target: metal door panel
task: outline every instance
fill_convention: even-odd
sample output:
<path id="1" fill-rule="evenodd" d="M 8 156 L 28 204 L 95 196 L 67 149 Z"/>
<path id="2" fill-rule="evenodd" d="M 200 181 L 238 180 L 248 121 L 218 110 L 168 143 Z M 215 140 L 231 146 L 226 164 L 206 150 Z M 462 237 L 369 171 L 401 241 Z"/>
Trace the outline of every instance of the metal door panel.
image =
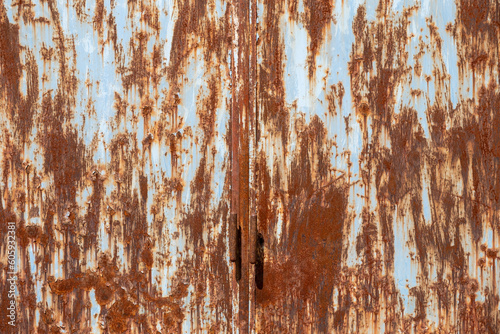
<path id="1" fill-rule="evenodd" d="M 221 2 L 132 2 L 98 1 L 15 3 L 2 3 L 2 69 L 3 109 L 2 134 L 3 177 L 2 224 L 12 219 L 16 221 L 18 248 L 18 310 L 17 329 L 20 333 L 37 332 L 95 333 L 100 332 L 225 332 L 232 328 L 231 271 L 226 253 L 227 180 L 228 166 L 227 125 L 230 105 L 228 56 L 230 29 L 227 3 Z M 2 310 L 9 301 L 2 297 Z M 5 323 L 2 332 L 12 329 Z"/>
<path id="2" fill-rule="evenodd" d="M 286 2 L 261 1 L 258 31 L 259 72 L 257 92 L 262 125 L 261 149 L 258 153 L 259 197 L 259 230 L 264 236 L 264 290 L 256 290 L 256 332 L 323 333 L 434 332 L 438 333 L 496 332 L 498 310 L 496 257 L 498 185 L 498 132 L 493 127 L 498 118 L 498 48 L 489 44 L 497 38 L 498 4 L 442 1 L 391 1 L 369 2 L 320 1 Z"/>

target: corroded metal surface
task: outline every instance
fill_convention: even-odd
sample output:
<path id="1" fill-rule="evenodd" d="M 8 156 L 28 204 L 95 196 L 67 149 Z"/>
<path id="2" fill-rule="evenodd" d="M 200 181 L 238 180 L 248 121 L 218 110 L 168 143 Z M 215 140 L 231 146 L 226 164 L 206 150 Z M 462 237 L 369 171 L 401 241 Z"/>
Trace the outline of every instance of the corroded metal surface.
<path id="1" fill-rule="evenodd" d="M 499 333 L 498 250 L 500 195 L 500 119 L 499 58 L 500 2 L 492 0 L 336 1 L 331 0 L 276 1 L 266 0 L 80 1 L 2 1 L 0 8 L 0 135 L 1 333 L 248 333 Z M 9 230 L 15 222 L 16 326 L 9 325 Z"/>

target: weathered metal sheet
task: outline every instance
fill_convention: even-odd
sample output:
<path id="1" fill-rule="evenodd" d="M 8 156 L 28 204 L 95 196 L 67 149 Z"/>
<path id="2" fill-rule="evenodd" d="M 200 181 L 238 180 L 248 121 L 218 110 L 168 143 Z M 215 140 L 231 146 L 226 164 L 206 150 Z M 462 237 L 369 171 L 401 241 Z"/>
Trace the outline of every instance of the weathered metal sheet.
<path id="1" fill-rule="evenodd" d="M 276 1 L 267 0 L 87 1 L 2 1 L 0 8 L 1 172 L 0 191 L 1 333 L 385 333 L 499 333 L 498 235 L 500 199 L 500 127 L 499 54 L 500 2 L 491 0 L 337 1 L 330 0 Z"/>

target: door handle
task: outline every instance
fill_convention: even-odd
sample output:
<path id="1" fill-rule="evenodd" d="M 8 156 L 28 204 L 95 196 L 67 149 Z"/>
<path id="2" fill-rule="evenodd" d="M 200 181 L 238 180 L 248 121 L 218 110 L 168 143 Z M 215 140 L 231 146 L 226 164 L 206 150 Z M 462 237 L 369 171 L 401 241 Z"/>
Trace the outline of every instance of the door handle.
<path id="1" fill-rule="evenodd" d="M 256 286 L 259 290 L 263 289 L 264 281 L 264 238 L 262 234 L 259 232 L 256 236 L 256 251 L 255 274 L 255 280 Z"/>

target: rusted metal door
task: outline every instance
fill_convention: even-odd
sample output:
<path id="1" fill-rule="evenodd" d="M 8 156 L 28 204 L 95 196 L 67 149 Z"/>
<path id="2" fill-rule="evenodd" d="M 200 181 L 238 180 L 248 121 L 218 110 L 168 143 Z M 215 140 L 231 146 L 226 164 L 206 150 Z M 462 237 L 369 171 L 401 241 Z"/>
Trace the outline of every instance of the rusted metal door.
<path id="1" fill-rule="evenodd" d="M 368 333 L 498 333 L 499 327 L 498 266 L 498 209 L 500 189 L 500 122 L 498 31 L 500 14 L 498 1 L 316 1 L 262 2 L 258 4 L 258 37 L 257 112 L 259 116 L 258 149 L 256 157 L 258 230 L 262 235 L 264 244 L 263 289 L 255 292 L 255 328 L 257 332 Z"/>
<path id="2" fill-rule="evenodd" d="M 499 1 L 492 0 L 391 0 L 369 1 L 320 0 L 286 1 L 257 0 L 23 1 L 3 0 L 0 6 L 0 136 L 1 140 L 0 221 L 1 240 L 0 333 L 499 333 L 498 240 L 500 189 Z"/>

